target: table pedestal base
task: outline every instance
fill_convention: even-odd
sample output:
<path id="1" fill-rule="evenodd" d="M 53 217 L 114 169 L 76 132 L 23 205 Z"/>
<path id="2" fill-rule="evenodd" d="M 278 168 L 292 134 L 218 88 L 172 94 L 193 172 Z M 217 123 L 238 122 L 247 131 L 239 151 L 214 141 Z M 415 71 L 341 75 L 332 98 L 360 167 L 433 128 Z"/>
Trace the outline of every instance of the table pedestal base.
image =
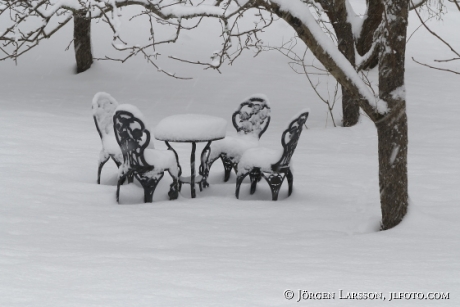
<path id="1" fill-rule="evenodd" d="M 195 184 L 199 184 L 200 192 L 203 188 L 210 187 L 207 181 L 208 171 L 207 163 L 211 150 L 210 145 L 213 141 L 208 141 L 201 154 L 201 164 L 199 168 L 199 174 L 197 177 L 195 167 L 195 162 L 196 142 L 192 142 L 192 147 L 190 160 L 191 172 L 191 176 L 180 176 L 179 180 L 180 184 L 180 189 L 182 184 L 190 184 L 191 194 L 191 198 L 195 198 L 196 196 Z M 165 142 L 169 149 L 173 151 L 178 158 L 177 152 L 170 146 L 168 141 Z"/>

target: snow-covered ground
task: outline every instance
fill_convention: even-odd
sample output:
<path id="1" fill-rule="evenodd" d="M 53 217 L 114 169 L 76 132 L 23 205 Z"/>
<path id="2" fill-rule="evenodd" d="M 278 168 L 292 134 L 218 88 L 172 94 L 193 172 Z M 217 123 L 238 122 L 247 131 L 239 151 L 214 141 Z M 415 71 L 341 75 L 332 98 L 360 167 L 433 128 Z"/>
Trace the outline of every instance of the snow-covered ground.
<path id="1" fill-rule="evenodd" d="M 172 62 L 168 68 L 195 77 L 190 81 L 175 80 L 158 73 L 140 58 L 124 63 L 96 62 L 89 72 L 73 75 L 73 51 L 64 52 L 71 37 L 71 28 L 67 28 L 20 60 L 18 66 L 7 62 L 0 64 L 0 306 L 105 306 L 200 306 L 459 306 L 460 302 L 460 130 L 458 126 L 460 89 L 458 76 L 426 68 L 414 63 L 411 57 L 424 61 L 451 57 L 447 49 L 421 30 L 412 37 L 408 45 L 406 73 L 409 127 L 409 169 L 410 211 L 401 225 L 389 231 L 378 232 L 380 218 L 376 129 L 364 115 L 360 124 L 352 128 L 333 128 L 323 103 L 317 98 L 304 77 L 293 73 L 280 53 L 265 53 L 253 59 L 249 52 L 220 74 Z M 153 129 L 162 118 L 179 113 L 197 113 L 222 117 L 228 121 L 227 135 L 235 135 L 230 116 L 243 99 L 255 93 L 264 93 L 270 100 L 273 120 L 261 140 L 262 147 L 280 149 L 280 135 L 291 117 L 307 106 L 311 113 L 294 156 L 294 193 L 287 199 L 287 184 L 283 185 L 279 202 L 271 202 L 268 184 L 261 182 L 255 195 L 249 196 L 249 183 L 242 184 L 239 201 L 234 197 L 235 175 L 226 183 L 222 183 L 223 167 L 217 161 L 211 170 L 210 187 L 191 199 L 189 187 L 185 186 L 177 201 L 166 200 L 170 179 L 166 174 L 155 193 L 153 203 L 144 204 L 142 189 L 137 183 L 121 186 L 121 205 L 115 201 L 116 167 L 109 161 L 103 170 L 101 186 L 96 184 L 100 140 L 92 120 L 91 99 L 99 91 L 109 92 L 121 103 L 131 103 L 141 110 Z M 205 52 L 207 36 L 203 32 L 195 37 L 189 34 L 183 44 L 167 47 L 179 54 L 192 55 Z M 459 14 L 454 12 L 433 26 L 458 49 Z M 449 292 L 449 300 L 390 300 L 390 292 Z M 386 299 L 359 301 L 339 298 L 350 292 L 382 292 Z M 335 300 L 299 300 L 299 290 L 335 293 Z M 94 54 L 101 57 L 111 38 L 103 38 L 95 26 Z M 190 144 L 173 144 L 179 153 L 184 172 L 188 171 Z M 282 35 L 289 36 L 289 27 L 278 24 L 271 34 L 280 41 Z M 293 300 L 285 299 L 285 290 L 294 290 Z M 157 148 L 166 148 L 162 142 L 153 140 Z M 411 30 L 418 26 L 415 18 L 411 18 Z M 335 115 L 340 119 L 340 106 L 335 106 Z"/>

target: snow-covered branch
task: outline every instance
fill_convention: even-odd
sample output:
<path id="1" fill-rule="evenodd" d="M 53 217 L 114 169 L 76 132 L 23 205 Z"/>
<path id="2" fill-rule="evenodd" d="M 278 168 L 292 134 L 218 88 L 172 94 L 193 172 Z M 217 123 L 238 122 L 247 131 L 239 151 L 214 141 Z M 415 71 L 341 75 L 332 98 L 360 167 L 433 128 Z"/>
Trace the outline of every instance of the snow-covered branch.
<path id="1" fill-rule="evenodd" d="M 374 96 L 372 92 L 361 78 L 350 62 L 344 57 L 326 34 L 319 27 L 307 6 L 299 1 L 279 0 L 274 0 L 270 1 L 262 1 L 266 7 L 288 22 L 297 32 L 299 36 L 307 45 L 316 57 L 340 83 L 361 98 L 361 106 L 366 113 L 373 119 L 378 118 L 387 111 L 387 106 L 385 102 L 380 100 Z"/>
<path id="2" fill-rule="evenodd" d="M 221 21 L 223 28 L 223 51 L 216 55 L 208 66 L 218 69 L 225 59 L 232 61 L 243 51 L 247 42 L 252 42 L 252 46 L 257 46 L 259 41 L 257 33 L 270 25 L 273 19 L 262 17 L 254 28 L 244 29 L 239 25 L 239 20 L 245 11 L 253 7 L 252 1 L 242 0 L 237 1 L 233 0 L 217 1 L 203 0 L 55 0 L 22 0 L 18 1 L 0 1 L 0 17 L 2 21 L 0 29 L 0 60 L 12 59 L 16 62 L 18 57 L 36 46 L 42 40 L 50 37 L 77 15 L 90 19 L 102 19 L 113 32 L 113 44 L 114 49 L 128 54 L 117 60 L 125 61 L 135 55 L 141 54 L 160 71 L 164 72 L 154 62 L 158 53 L 154 50 L 157 45 L 175 43 L 183 31 L 192 30 L 198 26 L 202 18 L 215 18 Z M 138 16 L 129 16 L 130 20 L 141 17 L 147 17 L 149 21 L 143 29 L 149 35 L 146 41 L 129 43 L 129 39 L 122 36 L 122 20 L 124 12 L 120 9 L 127 6 L 136 6 L 145 8 Z M 156 31 L 153 25 L 166 27 L 169 34 L 172 29 L 173 35 L 166 38 L 158 39 L 156 33 L 165 31 Z M 196 20 L 194 24 L 185 23 L 184 20 Z M 234 46 L 238 46 L 233 50 L 229 50 Z M 113 59 L 107 56 L 103 59 Z"/>

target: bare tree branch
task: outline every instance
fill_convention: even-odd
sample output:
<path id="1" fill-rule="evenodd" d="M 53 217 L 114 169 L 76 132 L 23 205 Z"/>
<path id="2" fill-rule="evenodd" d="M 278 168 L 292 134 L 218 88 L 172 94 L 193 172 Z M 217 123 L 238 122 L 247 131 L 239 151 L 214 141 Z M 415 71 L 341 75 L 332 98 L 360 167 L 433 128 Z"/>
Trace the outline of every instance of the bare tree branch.
<path id="1" fill-rule="evenodd" d="M 426 3 L 427 3 L 428 0 L 419 0 L 414 2 L 412 1 L 411 0 L 410 6 L 410 10 L 413 10 L 418 8 L 422 6 Z"/>
<path id="2" fill-rule="evenodd" d="M 450 72 L 455 74 L 459 74 L 460 76 L 460 72 L 455 71 L 448 69 L 436 67 L 426 64 L 419 62 L 412 57 L 412 60 L 417 63 L 423 66 L 433 69 L 443 71 Z"/>
<path id="3" fill-rule="evenodd" d="M 423 26 L 428 30 L 428 32 L 434 36 L 444 44 L 455 54 L 459 57 L 460 57 L 460 53 L 455 50 L 450 44 L 443 39 L 436 33 L 429 28 L 421 17 L 417 10 L 415 10 L 416 13 Z"/>
<path id="4" fill-rule="evenodd" d="M 456 51 L 451 45 L 437 34 L 437 33 L 430 29 L 417 10 L 416 9 L 414 10 L 421 23 L 421 27 L 422 25 L 429 33 L 440 41 L 449 48 L 451 52 L 455 54 L 456 56 L 455 58 L 444 60 L 437 60 L 435 59 L 434 61 L 439 63 L 444 62 L 450 62 L 458 60 L 460 60 L 460 52 Z M 460 74 L 460 73 L 453 70 L 439 67 L 436 67 L 416 61 L 412 56 L 412 60 L 417 63 L 426 67 L 428 67 L 434 69 L 453 73 L 458 74 Z M 458 8 L 459 5 L 456 0 L 451 0 L 456 3 L 456 4 Z M 411 4 L 412 3 L 414 2 L 411 0 Z"/>
<path id="5" fill-rule="evenodd" d="M 453 2 L 456 6 L 459 11 L 460 11 L 460 1 L 456 0 L 449 0 L 449 2 Z"/>
<path id="6" fill-rule="evenodd" d="M 324 76 L 328 81 L 331 76 L 325 69 L 316 68 L 316 67 L 312 65 L 305 65 L 307 53 L 309 49 L 306 47 L 304 51 L 302 56 L 299 56 L 295 50 L 295 47 L 298 45 L 296 36 L 290 40 L 286 42 L 282 43 L 282 45 L 278 47 L 272 46 L 265 46 L 264 49 L 268 51 L 272 50 L 277 51 L 286 57 L 290 60 L 289 65 L 290 67 L 295 73 L 303 75 L 307 78 L 309 84 L 314 91 L 317 96 L 322 102 L 326 104 L 329 115 L 330 114 L 334 127 L 336 127 L 336 124 L 333 113 L 333 109 L 338 99 L 338 82 L 336 81 L 334 92 L 333 99 L 330 99 L 330 94 L 328 88 L 327 90 L 328 96 L 329 94 L 329 99 L 323 97 L 318 88 L 319 84 L 319 78 L 316 84 L 312 81 L 311 75 Z M 307 69 L 312 68 L 320 71 L 320 73 L 313 73 Z M 300 71 L 297 69 L 301 69 Z"/>

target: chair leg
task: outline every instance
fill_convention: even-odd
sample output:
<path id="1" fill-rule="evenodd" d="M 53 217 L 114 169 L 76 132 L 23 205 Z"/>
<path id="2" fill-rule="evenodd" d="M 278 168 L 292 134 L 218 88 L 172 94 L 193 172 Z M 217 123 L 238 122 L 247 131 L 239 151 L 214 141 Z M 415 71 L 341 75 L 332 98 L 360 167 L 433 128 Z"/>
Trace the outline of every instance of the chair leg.
<path id="1" fill-rule="evenodd" d="M 99 161 L 98 174 L 98 176 L 97 183 L 100 184 L 100 180 L 102 169 L 105 163 L 109 160 L 109 156 L 106 157 L 106 158 L 101 155 L 101 157 Z"/>
<path id="2" fill-rule="evenodd" d="M 153 200 L 153 195 L 156 188 L 159 182 L 162 178 L 164 174 L 165 173 L 160 173 L 153 177 L 138 177 L 139 180 L 144 190 L 144 202 L 147 203 L 151 203 Z"/>
<path id="3" fill-rule="evenodd" d="M 289 197 L 292 193 L 293 187 L 293 175 L 290 169 L 288 169 L 286 173 L 286 177 L 288 181 L 288 186 L 289 188 L 288 195 Z"/>
<path id="4" fill-rule="evenodd" d="M 121 178 L 119 182 L 120 182 L 120 185 L 123 185 L 125 183 L 126 179 L 127 176 L 123 176 L 123 178 Z"/>
<path id="5" fill-rule="evenodd" d="M 230 159 L 223 155 L 221 155 L 221 159 L 224 167 L 224 182 L 226 182 L 229 180 L 231 172 L 233 168 L 233 163 Z"/>
<path id="6" fill-rule="evenodd" d="M 250 194 L 252 195 L 254 194 L 256 190 L 257 182 L 259 182 L 261 178 L 261 175 L 259 170 L 255 170 L 250 173 L 249 173 L 251 184 Z"/>
<path id="7" fill-rule="evenodd" d="M 206 178 L 203 178 L 201 182 L 200 180 L 199 184 L 198 182 L 199 186 L 200 192 L 205 188 L 209 187 L 209 183 L 208 183 Z"/>
<path id="8" fill-rule="evenodd" d="M 238 200 L 239 197 L 239 193 L 240 187 L 244 179 L 248 174 L 247 172 L 246 174 L 244 174 L 237 176 L 236 185 L 235 195 Z"/>
<path id="9" fill-rule="evenodd" d="M 269 185 L 272 192 L 272 200 L 274 201 L 278 200 L 278 195 L 282 184 L 284 179 L 284 176 L 281 175 L 276 173 L 277 174 L 270 174 L 270 175 L 267 179 L 267 181 Z"/>
<path id="10" fill-rule="evenodd" d="M 156 186 L 157 185 L 151 185 L 153 186 L 148 186 L 144 187 L 144 203 L 151 203 L 153 200 L 153 196 Z"/>
<path id="11" fill-rule="evenodd" d="M 116 157 L 116 156 L 111 155 L 110 158 L 112 158 L 112 159 L 117 166 L 119 169 L 120 167 L 123 163 L 124 162 L 120 162 Z M 134 179 L 134 174 L 130 174 L 127 176 L 128 180 L 128 184 L 131 183 L 133 183 Z"/>
<path id="12" fill-rule="evenodd" d="M 234 163 L 233 166 L 234 171 L 237 176 L 238 173 L 238 163 Z"/>
<path id="13" fill-rule="evenodd" d="M 112 154 L 110 157 L 114 162 L 117 166 L 118 169 L 122 164 L 122 162 L 118 161 Z"/>
<path id="14" fill-rule="evenodd" d="M 128 180 L 128 184 L 131 183 L 133 183 L 134 179 L 134 175 L 130 174 L 132 175 L 127 176 Z"/>
<path id="15" fill-rule="evenodd" d="M 118 180 L 117 184 L 116 197 L 117 203 L 119 203 L 120 187 L 123 183 L 124 182 L 126 177 L 125 176 L 121 176 Z"/>
<path id="16" fill-rule="evenodd" d="M 170 190 L 168 193 L 169 198 L 170 200 L 174 200 L 178 198 L 179 192 L 179 184 L 178 179 L 173 177 L 173 181 L 170 186 Z"/>

